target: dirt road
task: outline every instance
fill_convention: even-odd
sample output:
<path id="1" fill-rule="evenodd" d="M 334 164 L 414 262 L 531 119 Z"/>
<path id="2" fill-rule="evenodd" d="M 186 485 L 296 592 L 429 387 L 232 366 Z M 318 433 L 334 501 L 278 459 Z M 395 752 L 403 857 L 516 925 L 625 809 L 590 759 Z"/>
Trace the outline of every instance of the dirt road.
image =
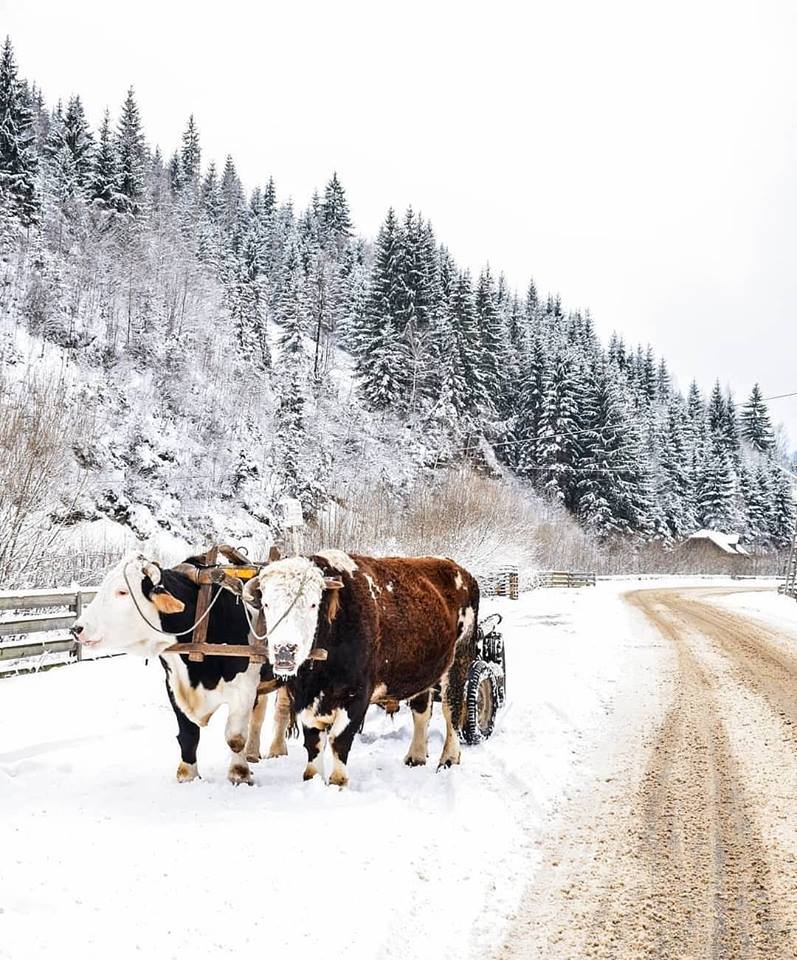
<path id="1" fill-rule="evenodd" d="M 712 604 L 724 590 L 657 589 L 626 594 L 626 599 L 672 649 L 672 675 L 662 680 L 667 686 L 664 713 L 646 737 L 618 752 L 618 762 L 583 805 L 562 826 L 561 836 L 546 853 L 544 869 L 527 891 L 500 957 L 579 960 L 583 957 L 676 960 L 747 960 L 794 960 L 797 956 L 797 636 L 786 642 L 775 630 Z"/>

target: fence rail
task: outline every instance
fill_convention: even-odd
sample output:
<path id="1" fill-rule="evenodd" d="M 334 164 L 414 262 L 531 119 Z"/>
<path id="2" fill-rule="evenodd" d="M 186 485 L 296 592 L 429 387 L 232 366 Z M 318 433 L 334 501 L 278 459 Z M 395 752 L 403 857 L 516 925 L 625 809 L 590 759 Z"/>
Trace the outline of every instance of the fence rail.
<path id="1" fill-rule="evenodd" d="M 80 648 L 72 638 L 64 635 L 87 603 L 95 596 L 96 589 L 69 589 L 65 590 L 42 590 L 16 593 L 6 592 L 0 593 L 0 662 L 22 660 L 51 653 L 70 653 L 80 660 Z M 32 640 L 26 638 L 39 633 L 55 634 L 55 636 Z M 27 611 L 34 615 L 18 616 Z M 13 614 L 7 617 L 4 613 Z"/>
<path id="2" fill-rule="evenodd" d="M 584 573 L 565 571 L 545 571 L 537 574 L 537 586 L 545 588 L 573 588 L 596 585 L 596 575 L 593 573 Z"/>

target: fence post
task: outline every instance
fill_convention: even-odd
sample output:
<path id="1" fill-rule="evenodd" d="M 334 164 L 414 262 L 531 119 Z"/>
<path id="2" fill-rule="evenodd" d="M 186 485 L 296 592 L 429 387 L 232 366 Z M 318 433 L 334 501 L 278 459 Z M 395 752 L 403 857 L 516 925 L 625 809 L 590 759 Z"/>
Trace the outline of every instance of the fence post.
<path id="1" fill-rule="evenodd" d="M 75 611 L 75 619 L 78 619 L 82 613 L 83 600 L 81 590 L 77 589 L 74 607 Z M 76 659 L 81 662 L 82 659 L 82 644 L 76 642 Z"/>

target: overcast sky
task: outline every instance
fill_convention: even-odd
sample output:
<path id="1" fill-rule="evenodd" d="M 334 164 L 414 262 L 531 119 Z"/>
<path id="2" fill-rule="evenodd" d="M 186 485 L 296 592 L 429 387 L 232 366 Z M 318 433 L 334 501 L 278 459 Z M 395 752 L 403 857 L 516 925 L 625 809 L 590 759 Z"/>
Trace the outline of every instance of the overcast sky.
<path id="1" fill-rule="evenodd" d="M 797 391 L 797 7 L 793 0 L 730 0 L 489 2 L 255 2 L 191 3 L 142 0 L 134 4 L 54 0 L 0 0 L 0 32 L 11 34 L 22 74 L 40 83 L 49 101 L 80 92 L 95 123 L 107 104 L 116 113 L 128 86 L 134 85 L 150 141 L 170 154 L 192 111 L 199 122 L 205 161 L 231 153 L 248 188 L 273 174 L 280 194 L 303 206 L 336 168 L 343 180 L 359 230 L 373 236 L 389 205 L 420 208 L 461 263 L 476 269 L 487 261 L 522 291 L 532 275 L 542 292 L 559 290 L 567 307 L 590 307 L 604 339 L 615 328 L 629 341 L 651 342 L 668 360 L 682 388 L 695 376 L 707 390 L 717 374 L 742 397 L 757 379 L 767 395 Z M 771 403 L 773 417 L 787 424 L 792 441 L 797 441 L 797 397 Z"/>

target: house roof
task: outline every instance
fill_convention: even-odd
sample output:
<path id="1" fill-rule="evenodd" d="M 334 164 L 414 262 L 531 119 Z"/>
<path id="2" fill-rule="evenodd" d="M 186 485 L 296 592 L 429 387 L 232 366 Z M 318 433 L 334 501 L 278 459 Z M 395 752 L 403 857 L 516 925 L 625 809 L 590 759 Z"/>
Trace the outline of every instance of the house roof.
<path id="1" fill-rule="evenodd" d="M 749 556 L 749 552 L 742 546 L 738 543 L 740 538 L 738 534 L 725 534 L 718 531 L 703 529 L 689 536 L 686 541 L 709 541 L 725 553 L 729 555 Z"/>

